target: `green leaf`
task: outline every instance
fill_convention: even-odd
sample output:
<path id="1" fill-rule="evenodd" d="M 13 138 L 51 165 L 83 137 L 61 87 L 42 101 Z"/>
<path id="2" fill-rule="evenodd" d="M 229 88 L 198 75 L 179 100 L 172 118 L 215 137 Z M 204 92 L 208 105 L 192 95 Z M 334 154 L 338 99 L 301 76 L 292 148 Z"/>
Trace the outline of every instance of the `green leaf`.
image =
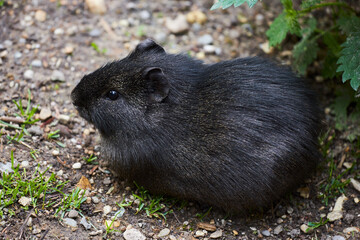
<path id="1" fill-rule="evenodd" d="M 301 31 L 301 35 L 304 37 L 308 37 L 313 33 L 316 28 L 317 24 L 317 22 L 315 18 L 309 18 L 306 23 L 307 25 L 307 27 L 302 28 Z"/>
<path id="2" fill-rule="evenodd" d="M 322 0 L 303 0 L 301 4 L 301 9 L 306 9 L 320 3 Z"/>
<path id="3" fill-rule="evenodd" d="M 344 89 L 339 89 L 337 92 L 337 96 L 334 101 L 334 103 L 332 106 L 333 109 L 335 114 L 335 127 L 336 129 L 341 131 L 346 129 L 347 125 L 348 118 L 348 107 L 352 102 L 356 101 L 355 96 L 354 98 L 355 93 L 349 88 L 342 88 Z M 360 104 L 359 100 L 356 105 Z"/>
<path id="4" fill-rule="evenodd" d="M 285 18 L 286 18 L 286 13 L 283 13 L 279 15 L 270 26 L 269 30 L 267 30 L 266 34 L 269 39 L 269 42 L 270 46 L 274 46 L 282 42 L 285 38 L 289 30 L 287 26 Z"/>
<path id="5" fill-rule="evenodd" d="M 305 75 L 307 67 L 315 60 L 317 56 L 317 52 L 319 49 L 316 39 L 303 38 L 300 42 L 295 45 L 293 51 L 293 56 L 294 60 L 293 65 L 296 70 L 302 75 Z"/>
<path id="6" fill-rule="evenodd" d="M 334 78 L 337 74 L 336 69 L 337 71 L 337 63 L 338 57 L 334 55 L 334 53 L 328 49 L 327 54 L 323 62 L 322 75 L 325 78 L 329 79 Z"/>
<path id="7" fill-rule="evenodd" d="M 360 18 L 354 15 L 348 16 L 347 14 L 346 16 L 342 16 L 338 19 L 337 23 L 342 32 L 348 35 L 352 32 L 360 30 Z"/>
<path id="8" fill-rule="evenodd" d="M 233 5 L 235 6 L 233 7 L 237 7 L 241 5 L 246 2 L 251 9 L 258 1 L 259 0 L 220 0 L 214 4 L 211 8 L 210 10 L 214 10 L 220 8 L 224 9 L 228 8 Z"/>
<path id="9" fill-rule="evenodd" d="M 323 41 L 335 56 L 339 56 L 340 50 L 341 52 L 341 47 L 338 40 L 336 38 L 333 33 L 327 32 L 326 32 L 323 37 Z"/>
<path id="10" fill-rule="evenodd" d="M 343 71 L 342 80 L 344 83 L 348 80 L 350 80 L 350 84 L 353 89 L 356 90 L 359 88 L 360 84 L 360 31 L 352 32 L 347 38 L 345 42 L 341 45 L 343 48 L 341 51 L 341 56 L 337 62 L 340 66 L 337 68 L 337 72 Z"/>

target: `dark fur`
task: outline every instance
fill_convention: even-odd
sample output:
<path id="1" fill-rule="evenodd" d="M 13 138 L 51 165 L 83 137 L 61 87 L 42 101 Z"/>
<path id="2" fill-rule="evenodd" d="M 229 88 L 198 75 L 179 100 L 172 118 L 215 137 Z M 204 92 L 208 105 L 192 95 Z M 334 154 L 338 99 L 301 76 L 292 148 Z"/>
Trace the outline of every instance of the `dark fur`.
<path id="1" fill-rule="evenodd" d="M 278 199 L 302 181 L 314 168 L 318 160 L 317 138 L 319 127 L 319 117 L 315 98 L 302 79 L 298 78 L 288 70 L 261 58 L 252 58 L 236 59 L 208 65 L 183 55 L 169 55 L 159 46 L 151 40 L 145 40 L 128 57 L 108 64 L 83 78 L 71 94 L 74 103 L 82 116 L 98 128 L 102 137 L 102 154 L 111 162 L 113 169 L 123 177 L 136 182 L 154 193 L 159 193 L 203 202 L 229 210 L 240 211 L 258 209 L 267 206 L 273 201 Z M 116 100 L 110 100 L 106 95 L 109 90 L 117 90 L 121 96 Z"/>

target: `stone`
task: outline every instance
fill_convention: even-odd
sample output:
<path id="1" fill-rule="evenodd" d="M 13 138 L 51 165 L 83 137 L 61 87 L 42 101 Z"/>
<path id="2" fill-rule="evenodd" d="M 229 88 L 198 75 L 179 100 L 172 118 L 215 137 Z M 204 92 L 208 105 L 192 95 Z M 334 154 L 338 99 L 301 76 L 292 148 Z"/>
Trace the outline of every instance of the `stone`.
<path id="1" fill-rule="evenodd" d="M 327 217 L 331 223 L 332 222 L 333 222 L 342 218 L 343 216 L 343 215 L 342 211 L 335 211 L 328 213 Z"/>
<path id="2" fill-rule="evenodd" d="M 201 229 L 205 229 L 205 230 L 213 232 L 216 231 L 216 226 L 212 224 L 201 222 L 200 221 L 197 225 L 197 227 Z"/>
<path id="3" fill-rule="evenodd" d="M 343 233 L 348 234 L 350 234 L 354 232 L 360 232 L 360 229 L 357 227 L 347 227 L 349 228 L 345 228 L 343 231 Z"/>
<path id="4" fill-rule="evenodd" d="M 86 230 L 92 229 L 90 228 L 92 227 L 91 224 L 88 223 L 85 217 L 82 217 L 81 221 L 80 222 L 81 226 L 82 224 Z"/>
<path id="5" fill-rule="evenodd" d="M 41 66 L 42 68 L 42 64 L 41 60 L 37 59 L 36 59 L 31 62 L 31 66 L 40 68 Z"/>
<path id="6" fill-rule="evenodd" d="M 89 36 L 94 37 L 99 37 L 102 33 L 103 32 L 99 29 L 95 28 L 96 29 L 92 29 L 89 33 L 88 32 Z"/>
<path id="7" fill-rule="evenodd" d="M 22 53 L 18 51 L 17 50 L 14 54 L 14 58 L 17 59 L 21 58 L 22 57 Z"/>
<path id="8" fill-rule="evenodd" d="M 168 18 L 166 18 L 165 25 L 168 30 L 172 33 L 177 34 L 185 33 L 189 28 L 185 15 L 181 14 L 174 19 Z"/>
<path id="9" fill-rule="evenodd" d="M 70 116 L 62 114 L 60 114 L 58 120 L 59 118 L 59 122 L 63 124 L 67 124 L 70 120 Z"/>
<path id="10" fill-rule="evenodd" d="M 41 10 L 37 10 L 35 13 L 35 19 L 40 22 L 44 22 L 46 20 L 47 14 L 45 11 Z"/>
<path id="11" fill-rule="evenodd" d="M 216 239 L 222 237 L 222 230 L 220 229 L 216 231 L 210 235 L 211 240 L 212 239 Z"/>
<path id="12" fill-rule="evenodd" d="M 21 168 L 28 168 L 30 166 L 29 161 L 25 160 L 26 161 L 22 161 L 20 165 Z"/>
<path id="13" fill-rule="evenodd" d="M 57 35 L 63 35 L 64 34 L 64 30 L 62 28 L 58 28 L 54 30 L 54 34 Z"/>
<path id="14" fill-rule="evenodd" d="M 170 234 L 170 230 L 167 228 L 162 229 L 158 234 L 158 238 L 159 236 L 161 238 L 166 236 Z"/>
<path id="15" fill-rule="evenodd" d="M 98 202 L 99 204 L 100 200 L 97 196 L 94 196 L 90 199 L 92 199 L 93 203 L 97 204 Z"/>
<path id="16" fill-rule="evenodd" d="M 347 240 L 343 237 L 344 236 L 336 235 L 332 237 L 331 240 Z"/>
<path id="17" fill-rule="evenodd" d="M 32 80 L 34 76 L 34 71 L 30 69 L 29 69 L 25 71 L 23 75 L 26 80 Z"/>
<path id="18" fill-rule="evenodd" d="M 78 227 L 77 226 L 77 222 L 74 220 L 70 218 L 64 218 L 63 221 L 64 224 L 74 228 Z"/>
<path id="19" fill-rule="evenodd" d="M 140 18 L 144 20 L 146 20 L 150 18 L 151 16 L 150 12 L 146 10 L 142 10 L 139 14 Z"/>
<path id="20" fill-rule="evenodd" d="M 18 200 L 18 201 L 20 205 L 21 205 L 25 207 L 25 206 L 29 206 L 31 202 L 31 198 L 23 196 Z"/>
<path id="21" fill-rule="evenodd" d="M 261 232 L 262 235 L 268 237 L 271 235 L 269 231 L 267 230 L 265 230 Z"/>
<path id="22" fill-rule="evenodd" d="M 360 192 L 360 182 L 352 178 L 350 178 L 350 181 L 352 185 L 354 188 L 355 189 L 359 192 Z"/>
<path id="23" fill-rule="evenodd" d="M 39 116 L 40 120 L 44 121 L 45 120 L 51 117 L 52 115 L 52 113 L 50 109 L 45 107 L 43 107 L 40 112 Z"/>
<path id="24" fill-rule="evenodd" d="M 86 5 L 89 9 L 91 13 L 98 14 L 104 14 L 107 10 L 107 6 L 106 8 L 105 1 L 103 0 L 85 0 L 85 3 Z"/>
<path id="25" fill-rule="evenodd" d="M 82 165 L 80 162 L 76 162 L 78 163 L 74 163 L 72 166 L 73 169 L 81 169 Z"/>
<path id="26" fill-rule="evenodd" d="M 53 81 L 57 81 L 64 82 L 65 80 L 65 76 L 62 72 L 58 70 L 54 70 L 52 73 L 52 74 L 50 78 Z"/>
<path id="27" fill-rule="evenodd" d="M 154 37 L 155 41 L 160 44 L 164 44 L 165 43 L 167 38 L 167 34 L 163 32 L 159 32 L 155 34 Z"/>
<path id="28" fill-rule="evenodd" d="M 124 240 L 145 240 L 146 238 L 140 231 L 134 228 L 130 228 L 132 229 L 128 229 L 123 233 L 123 237 L 126 239 Z"/>
<path id="29" fill-rule="evenodd" d="M 107 205 L 103 207 L 103 211 L 104 215 L 106 215 L 112 211 L 112 207 L 108 205 Z"/>
<path id="30" fill-rule="evenodd" d="M 215 53 L 216 49 L 216 47 L 212 45 L 205 45 L 204 48 L 203 47 L 205 53 Z"/>
<path id="31" fill-rule="evenodd" d="M 55 149 L 51 152 L 53 156 L 58 156 L 60 154 L 59 150 Z"/>
<path id="32" fill-rule="evenodd" d="M 38 135 L 38 136 L 42 136 L 44 132 L 43 131 L 41 127 L 37 125 L 31 125 L 31 127 L 26 130 L 31 134 Z"/>
<path id="33" fill-rule="evenodd" d="M 344 202 L 348 199 L 345 195 L 341 195 L 336 201 L 334 208 L 332 212 L 328 213 L 327 217 L 331 223 L 342 218 L 343 217 L 343 213 L 342 211 Z"/>
<path id="34" fill-rule="evenodd" d="M 202 12 L 198 10 L 194 10 L 196 11 L 189 12 L 186 17 L 187 20 L 190 24 L 197 23 L 202 25 L 203 24 L 207 21 L 207 19 L 206 15 Z"/>
<path id="35" fill-rule="evenodd" d="M 4 163 L 0 162 L 0 172 L 5 172 L 10 173 L 14 172 L 12 168 L 12 166 L 11 162 Z"/>
<path id="36" fill-rule="evenodd" d="M 78 212 L 77 211 L 72 209 L 72 210 L 69 211 L 68 216 L 70 218 L 77 218 L 78 216 Z"/>
<path id="37" fill-rule="evenodd" d="M 276 235 L 280 234 L 283 230 L 283 229 L 282 225 L 278 225 L 274 230 L 273 233 Z"/>
<path id="38" fill-rule="evenodd" d="M 201 45 L 208 45 L 212 43 L 213 42 L 213 38 L 210 34 L 206 34 L 198 38 L 197 43 Z"/>
<path id="39" fill-rule="evenodd" d="M 305 224 L 303 224 L 300 226 L 300 230 L 305 233 L 310 233 L 312 229 L 308 229 L 310 228 Z"/>
<path id="40" fill-rule="evenodd" d="M 197 232 L 196 230 L 195 236 L 196 238 L 200 237 L 204 237 L 205 235 L 205 233 L 203 231 L 199 230 Z"/>

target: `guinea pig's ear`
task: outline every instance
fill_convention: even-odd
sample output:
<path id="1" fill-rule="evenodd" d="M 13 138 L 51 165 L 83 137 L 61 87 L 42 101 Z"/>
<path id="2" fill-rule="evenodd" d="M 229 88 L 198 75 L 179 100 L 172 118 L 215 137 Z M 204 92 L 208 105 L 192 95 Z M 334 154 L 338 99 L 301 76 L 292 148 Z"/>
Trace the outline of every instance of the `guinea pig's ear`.
<path id="1" fill-rule="evenodd" d="M 147 39 L 142 42 L 138 44 L 135 50 L 135 52 L 141 52 L 150 51 L 150 50 L 156 53 L 165 53 L 165 50 L 159 45 L 154 41 L 151 39 Z"/>
<path id="2" fill-rule="evenodd" d="M 149 94 L 150 100 L 154 102 L 161 102 L 167 97 L 169 92 L 170 86 L 169 82 L 162 70 L 161 68 L 155 67 L 149 67 L 144 70 L 143 75 L 147 83 L 147 86 Z"/>

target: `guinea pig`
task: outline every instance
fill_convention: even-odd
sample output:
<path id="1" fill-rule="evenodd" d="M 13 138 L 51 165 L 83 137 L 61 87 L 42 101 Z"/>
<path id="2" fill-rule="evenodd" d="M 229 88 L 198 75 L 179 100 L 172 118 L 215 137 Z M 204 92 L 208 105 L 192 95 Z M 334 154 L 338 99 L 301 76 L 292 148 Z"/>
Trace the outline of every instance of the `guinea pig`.
<path id="1" fill-rule="evenodd" d="M 316 98 L 303 79 L 298 77 L 287 68 L 281 67 L 271 61 L 258 57 L 240 58 L 208 65 L 183 54 L 169 54 L 152 40 L 148 39 L 139 44 L 129 55 L 121 60 L 111 62 L 83 77 L 71 94 L 72 101 L 81 116 L 97 128 L 101 136 L 101 152 L 104 159 L 108 160 L 113 170 L 123 178 L 143 186 L 153 194 L 163 194 L 179 198 L 193 200 L 234 212 L 246 212 L 263 208 L 282 197 L 309 176 L 319 160 L 318 139 L 320 125 L 319 114 Z"/>

